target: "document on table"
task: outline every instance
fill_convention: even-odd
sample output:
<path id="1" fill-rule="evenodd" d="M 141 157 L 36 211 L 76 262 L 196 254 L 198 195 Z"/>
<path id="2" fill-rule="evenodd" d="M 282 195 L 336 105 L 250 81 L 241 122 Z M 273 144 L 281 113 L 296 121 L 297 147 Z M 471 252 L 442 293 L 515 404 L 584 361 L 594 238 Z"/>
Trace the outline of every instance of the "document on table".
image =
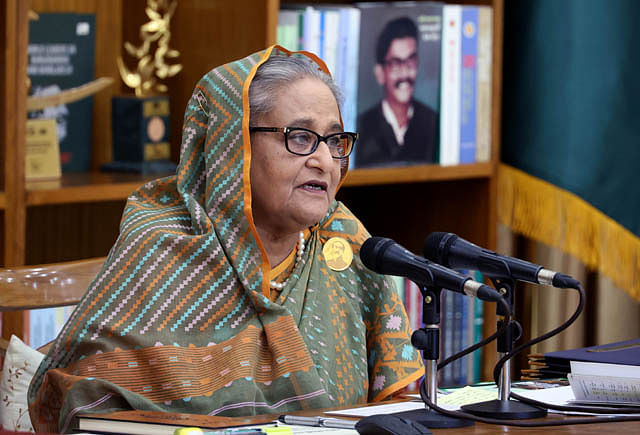
<path id="1" fill-rule="evenodd" d="M 438 405 L 449 410 L 458 410 L 462 405 L 490 400 L 497 399 L 497 390 L 484 387 L 472 387 L 468 386 L 444 395 L 438 395 Z M 415 410 L 420 409 L 425 409 L 425 404 L 420 400 L 415 401 L 411 401 L 354 408 L 344 410 L 327 412 L 327 414 L 360 417 L 364 417 L 379 414 L 385 414 Z"/>
<path id="2" fill-rule="evenodd" d="M 336 411 L 327 411 L 326 414 L 347 416 L 354 417 L 365 417 L 378 414 L 387 414 L 399 412 L 410 411 L 420 409 L 425 409 L 425 404 L 421 401 L 409 401 L 405 402 L 402 402 L 370 406 L 366 406 Z"/>
<path id="3" fill-rule="evenodd" d="M 571 361 L 571 372 L 568 376 L 576 401 L 583 403 L 607 403 L 640 405 L 640 366 Z"/>

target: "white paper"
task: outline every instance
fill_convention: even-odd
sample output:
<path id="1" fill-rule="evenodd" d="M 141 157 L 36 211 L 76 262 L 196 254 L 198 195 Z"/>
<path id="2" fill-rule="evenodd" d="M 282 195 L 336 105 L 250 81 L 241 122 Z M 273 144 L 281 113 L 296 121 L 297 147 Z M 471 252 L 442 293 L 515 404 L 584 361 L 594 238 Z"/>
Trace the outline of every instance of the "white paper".
<path id="1" fill-rule="evenodd" d="M 607 376 L 612 376 L 626 378 L 633 378 L 640 381 L 640 366 L 627 365 L 623 364 L 618 364 L 598 363 L 578 361 L 570 361 L 571 369 L 571 374 L 576 375 Z"/>
<path id="2" fill-rule="evenodd" d="M 425 409 L 425 405 L 423 402 L 411 401 L 407 402 L 403 402 L 371 406 L 367 406 L 336 411 L 328 411 L 324 413 L 326 414 L 359 417 L 364 417 L 379 414 L 385 414 L 415 410 L 420 409 Z"/>

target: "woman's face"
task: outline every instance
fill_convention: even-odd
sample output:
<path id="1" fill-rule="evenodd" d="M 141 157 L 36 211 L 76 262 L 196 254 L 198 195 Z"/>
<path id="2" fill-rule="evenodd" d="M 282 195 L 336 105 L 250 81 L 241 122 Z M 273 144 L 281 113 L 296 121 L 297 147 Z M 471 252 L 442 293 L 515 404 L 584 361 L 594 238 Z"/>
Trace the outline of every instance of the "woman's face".
<path id="1" fill-rule="evenodd" d="M 251 134 L 252 154 L 250 171 L 253 217 L 257 227 L 275 236 L 293 233 L 314 225 L 325 215 L 334 198 L 340 178 L 340 160 L 332 158 L 327 145 L 322 141 L 313 154 L 306 156 L 295 155 L 286 150 L 284 134 L 279 132 L 255 132 Z M 261 127 L 304 127 L 325 136 L 331 133 L 342 131 L 337 103 L 330 89 L 317 78 L 303 78 L 281 88 L 273 98 L 273 111 L 251 122 L 252 126 Z"/>

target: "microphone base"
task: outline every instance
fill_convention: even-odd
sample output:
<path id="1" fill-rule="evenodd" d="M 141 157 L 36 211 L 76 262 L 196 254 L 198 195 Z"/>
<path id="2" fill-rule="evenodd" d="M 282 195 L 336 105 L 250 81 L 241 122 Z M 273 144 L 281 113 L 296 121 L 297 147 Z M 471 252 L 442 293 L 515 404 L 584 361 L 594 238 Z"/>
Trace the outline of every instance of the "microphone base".
<path id="1" fill-rule="evenodd" d="M 547 416 L 547 410 L 539 408 L 514 400 L 490 400 L 492 401 L 481 402 L 462 406 L 461 409 L 466 412 L 481 417 L 492 418 L 505 420 L 528 419 L 541 418 Z"/>
<path id="2" fill-rule="evenodd" d="M 393 415 L 418 423 L 428 428 L 454 428 L 472 426 L 475 422 L 471 420 L 461 419 L 451 417 L 443 415 L 432 410 L 422 409 L 393 413 Z"/>

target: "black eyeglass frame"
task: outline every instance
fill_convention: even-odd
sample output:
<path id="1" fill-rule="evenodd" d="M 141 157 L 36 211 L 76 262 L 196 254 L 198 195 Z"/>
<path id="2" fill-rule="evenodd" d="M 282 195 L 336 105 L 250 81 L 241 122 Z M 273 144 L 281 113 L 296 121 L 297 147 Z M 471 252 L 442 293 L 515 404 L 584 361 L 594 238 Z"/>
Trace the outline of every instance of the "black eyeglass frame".
<path id="1" fill-rule="evenodd" d="M 349 132 L 339 132 L 330 134 L 326 136 L 323 136 L 312 130 L 301 127 L 250 127 L 249 132 L 279 132 L 284 134 L 285 140 L 285 147 L 287 151 L 295 155 L 306 156 L 313 154 L 317 149 L 319 145 L 322 141 L 328 144 L 327 140 L 332 137 L 345 134 L 352 138 L 352 143 L 348 153 L 343 156 L 334 156 L 332 153 L 332 158 L 341 160 L 349 157 L 359 136 L 359 133 Z M 314 145 L 308 153 L 301 153 L 293 151 L 289 148 L 288 137 L 289 132 L 293 131 L 300 130 L 308 132 L 316 136 L 316 141 Z"/>

